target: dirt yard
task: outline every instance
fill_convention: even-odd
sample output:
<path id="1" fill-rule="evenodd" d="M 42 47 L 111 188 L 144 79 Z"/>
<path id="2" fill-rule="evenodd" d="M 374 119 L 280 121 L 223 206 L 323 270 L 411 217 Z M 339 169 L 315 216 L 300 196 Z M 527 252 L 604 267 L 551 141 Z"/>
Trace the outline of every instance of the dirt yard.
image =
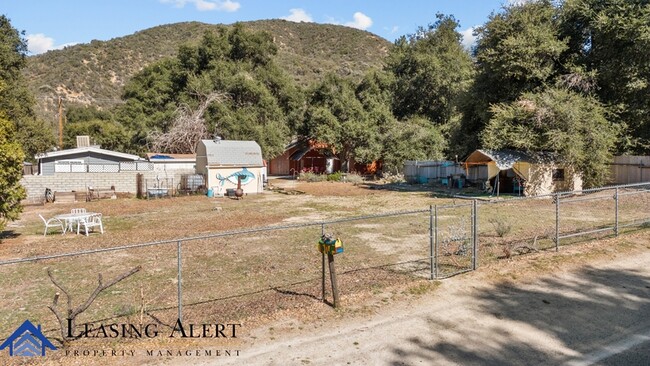
<path id="1" fill-rule="evenodd" d="M 169 327 L 177 318 L 177 239 L 269 226 L 287 226 L 283 229 L 183 241 L 182 246 L 183 317 L 195 323 L 237 322 L 242 324 L 242 337 L 215 344 L 196 341 L 131 340 L 123 341 L 80 340 L 73 344 L 76 349 L 111 349 L 134 350 L 170 348 L 214 347 L 252 349 L 272 341 L 315 331 L 324 333 L 330 324 L 345 322 L 362 323 L 382 309 L 408 309 L 409 302 L 438 292 L 439 282 L 429 282 L 430 206 L 437 206 L 441 243 L 450 236 L 467 235 L 470 212 L 468 200 L 436 198 L 424 187 L 388 189 L 334 182 L 308 183 L 291 180 L 273 180 L 276 190 L 238 200 L 197 196 L 152 200 L 123 199 L 26 207 L 20 220 L 10 224 L 0 243 L 0 261 L 12 259 L 132 245 L 152 242 L 152 246 L 0 266 L 1 290 L 0 334 L 7 334 L 26 318 L 43 322 L 47 337 L 57 337 L 56 321 L 48 309 L 56 290 L 46 275 L 47 268 L 70 290 L 75 305 L 83 301 L 96 285 L 98 272 L 108 279 L 139 265 L 143 270 L 102 294 L 80 319 L 78 323 L 103 321 L 140 323 L 151 320 Z M 630 238 L 647 243 L 647 232 L 630 231 L 618 238 L 602 241 L 566 240 L 559 254 L 539 250 L 548 249 L 555 216 L 555 205 L 549 200 L 530 200 L 482 206 L 479 211 L 479 266 L 488 284 L 547 272 L 555 268 L 587 262 L 620 252 L 641 250 Z M 344 239 L 346 252 L 336 258 L 342 306 L 336 310 L 321 301 L 321 258 L 315 247 L 321 232 L 320 221 L 413 210 L 419 213 L 387 217 L 370 217 L 366 219 L 325 225 L 322 229 Z M 49 217 L 79 207 L 103 214 L 105 234 L 78 235 L 42 234 L 43 224 L 37 214 Z M 609 225 L 613 216 L 609 201 L 563 205 L 563 233 L 588 225 Z M 621 203 L 621 219 L 630 221 L 650 217 L 648 193 Z M 468 256 L 457 247 L 441 247 L 441 269 L 455 270 L 468 264 Z M 105 364 L 106 359 L 89 357 L 68 358 L 61 353 L 49 360 L 54 364 Z M 523 246 L 534 249 L 531 255 L 520 257 L 511 249 Z M 175 358 L 142 358 L 128 360 L 155 364 Z M 495 234 L 496 222 L 510 227 L 503 235 Z M 465 204 L 459 208 L 443 208 L 451 204 Z M 303 228 L 296 224 L 315 224 Z M 329 289 L 325 297 L 331 301 Z"/>
<path id="2" fill-rule="evenodd" d="M 381 365 L 433 365 L 486 364 L 492 365 L 557 364 L 589 365 L 594 364 L 623 364 L 616 360 L 626 360 L 624 364 L 647 364 L 650 354 L 634 353 L 634 349 L 650 339 L 650 237 L 647 232 L 622 239 L 610 239 L 576 246 L 560 253 L 547 253 L 532 255 L 489 265 L 469 274 L 449 279 L 428 288 L 398 287 L 388 290 L 380 300 L 360 308 L 346 309 L 343 314 L 316 320 L 297 318 L 283 319 L 259 328 L 243 343 L 240 357 L 221 360 L 204 360 L 198 365 L 284 365 L 288 364 Z M 631 349 L 631 356 L 614 358 Z M 178 359 L 168 364 L 181 366 L 182 360 Z"/>

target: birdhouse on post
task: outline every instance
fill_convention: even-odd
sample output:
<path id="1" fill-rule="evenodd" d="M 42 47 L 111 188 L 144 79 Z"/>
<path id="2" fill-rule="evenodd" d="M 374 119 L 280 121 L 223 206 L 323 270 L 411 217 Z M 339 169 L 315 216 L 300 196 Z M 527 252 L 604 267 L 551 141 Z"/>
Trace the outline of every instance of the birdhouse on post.
<path id="1" fill-rule="evenodd" d="M 318 243 L 318 249 L 321 253 L 334 255 L 336 254 L 343 253 L 344 249 L 341 240 L 337 238 L 333 239 L 323 236 Z"/>
<path id="2" fill-rule="evenodd" d="M 320 253 L 322 253 L 322 285 L 323 301 L 325 301 L 325 258 L 326 254 L 328 263 L 332 288 L 333 300 L 333 306 L 337 307 L 339 300 L 338 288 L 334 263 L 334 255 L 336 254 L 343 253 L 344 250 L 342 242 L 339 238 L 334 239 L 332 235 L 323 234 L 318 242 L 317 247 Z"/>

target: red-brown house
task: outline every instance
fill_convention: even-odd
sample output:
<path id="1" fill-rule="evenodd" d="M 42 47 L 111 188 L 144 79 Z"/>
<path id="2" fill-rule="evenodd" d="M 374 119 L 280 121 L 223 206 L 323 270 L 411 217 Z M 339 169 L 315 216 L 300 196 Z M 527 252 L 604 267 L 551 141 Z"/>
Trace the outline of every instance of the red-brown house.
<path id="1" fill-rule="evenodd" d="M 268 166 L 269 170 L 268 175 L 296 175 L 302 172 L 308 171 L 316 173 L 329 173 L 336 172 L 341 170 L 341 161 L 334 154 L 333 150 L 328 144 L 305 139 L 300 139 L 289 144 L 283 154 L 275 158 L 271 159 Z M 370 164 L 354 164 L 352 170 L 364 174 L 373 174 L 379 169 L 380 165 L 377 161 Z"/>

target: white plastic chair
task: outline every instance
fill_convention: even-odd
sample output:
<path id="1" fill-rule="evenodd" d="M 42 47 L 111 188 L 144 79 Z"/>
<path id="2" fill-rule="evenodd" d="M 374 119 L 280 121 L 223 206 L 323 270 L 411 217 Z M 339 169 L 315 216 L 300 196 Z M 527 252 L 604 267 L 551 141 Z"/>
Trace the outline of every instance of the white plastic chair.
<path id="1" fill-rule="evenodd" d="M 87 212 L 85 208 L 73 208 L 72 210 L 71 208 L 71 213 L 74 214 L 81 213 L 85 213 Z"/>
<path id="2" fill-rule="evenodd" d="M 57 218 L 51 218 L 47 221 L 41 214 L 37 215 L 42 219 L 45 225 L 44 236 L 46 236 L 48 228 L 55 228 L 57 227 L 61 229 L 63 235 L 65 232 L 65 228 L 63 222 Z"/>
<path id="3" fill-rule="evenodd" d="M 102 218 L 102 214 L 100 213 L 96 213 L 98 214 L 91 215 L 90 217 L 80 220 L 78 224 L 77 231 L 77 235 L 79 232 L 79 230 L 82 225 L 84 226 L 85 234 L 87 237 L 88 235 L 88 229 L 90 228 L 99 227 L 100 231 L 103 235 L 103 226 L 101 218 Z"/>

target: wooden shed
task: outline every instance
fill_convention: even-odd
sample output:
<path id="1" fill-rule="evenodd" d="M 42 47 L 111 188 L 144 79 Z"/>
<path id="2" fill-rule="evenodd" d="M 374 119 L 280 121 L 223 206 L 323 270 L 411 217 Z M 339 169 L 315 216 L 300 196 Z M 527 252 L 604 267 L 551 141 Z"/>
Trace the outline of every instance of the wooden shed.
<path id="1" fill-rule="evenodd" d="M 198 143 L 196 151 L 196 172 L 207 177 L 207 187 L 213 189 L 216 194 L 224 194 L 228 188 L 236 188 L 238 183 L 238 177 L 241 177 L 242 188 L 245 194 L 262 193 L 266 169 L 263 162 L 261 148 L 255 141 L 216 140 L 202 140 Z"/>
<path id="2" fill-rule="evenodd" d="M 533 154 L 511 150 L 476 150 L 468 156 L 464 163 L 468 180 L 479 184 L 495 193 L 510 193 L 531 196 L 546 194 L 562 191 L 582 190 L 582 178 L 572 167 L 557 163 L 552 154 L 542 152 Z"/>
<path id="3" fill-rule="evenodd" d="M 296 175 L 304 171 L 309 171 L 317 173 L 332 173 L 340 170 L 340 161 L 335 157 L 327 144 L 316 142 L 312 140 L 303 139 L 299 139 L 293 141 L 287 145 L 283 154 L 270 160 L 269 165 L 269 175 Z"/>

